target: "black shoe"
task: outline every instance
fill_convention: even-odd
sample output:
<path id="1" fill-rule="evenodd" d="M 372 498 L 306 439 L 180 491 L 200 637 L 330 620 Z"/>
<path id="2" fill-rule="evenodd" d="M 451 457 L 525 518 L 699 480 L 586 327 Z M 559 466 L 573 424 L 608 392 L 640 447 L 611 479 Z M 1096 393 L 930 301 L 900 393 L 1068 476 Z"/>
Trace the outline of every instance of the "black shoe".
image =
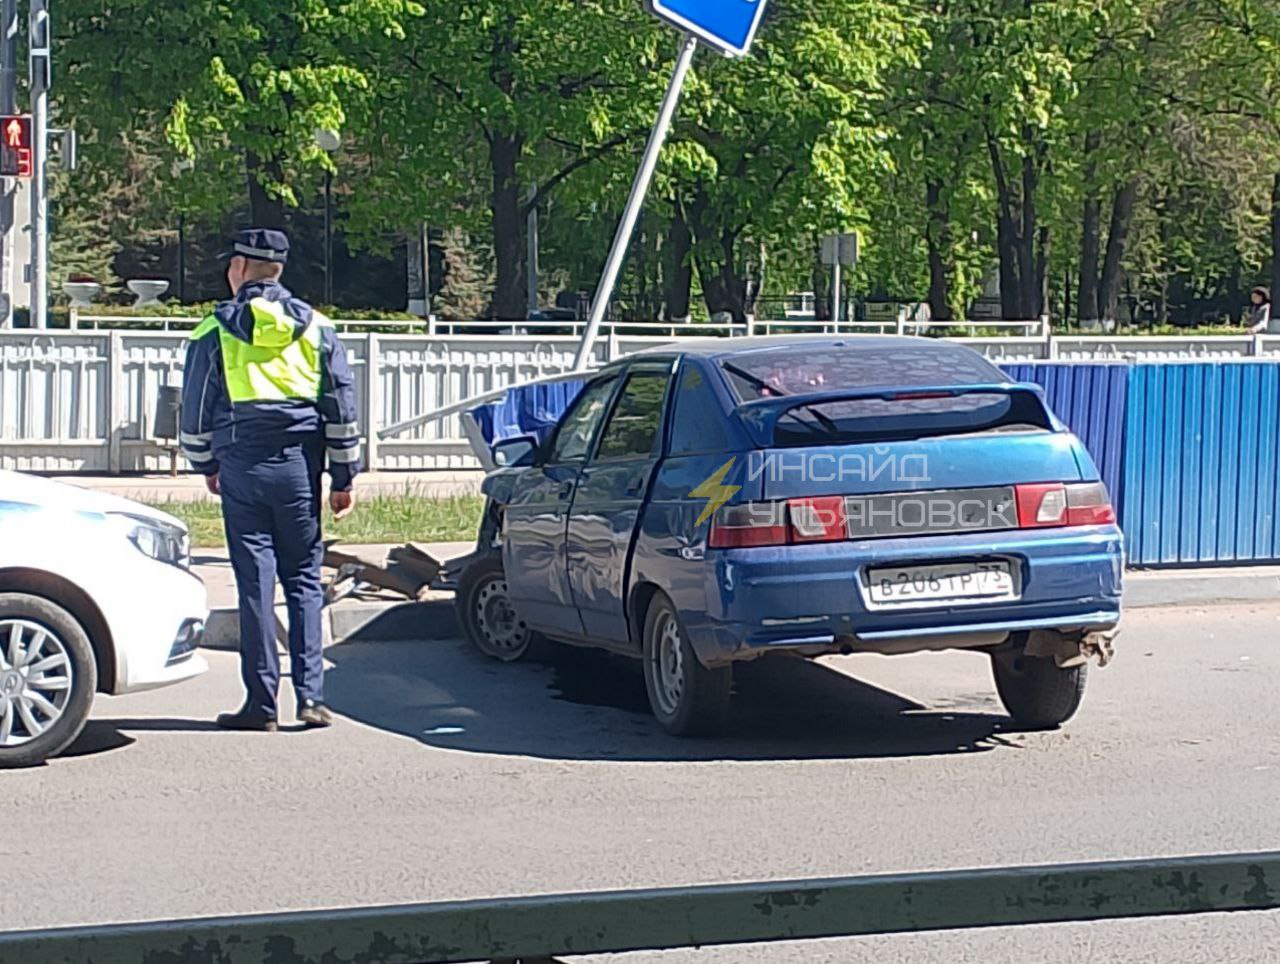
<path id="1" fill-rule="evenodd" d="M 276 732 L 278 728 L 276 719 L 246 706 L 233 713 L 220 714 L 216 720 L 216 725 L 224 729 L 242 731 Z"/>
<path id="2" fill-rule="evenodd" d="M 326 705 L 321 702 L 311 699 L 306 699 L 299 703 L 297 713 L 297 720 L 307 728 L 320 728 L 332 726 L 333 721 L 333 715 Z"/>

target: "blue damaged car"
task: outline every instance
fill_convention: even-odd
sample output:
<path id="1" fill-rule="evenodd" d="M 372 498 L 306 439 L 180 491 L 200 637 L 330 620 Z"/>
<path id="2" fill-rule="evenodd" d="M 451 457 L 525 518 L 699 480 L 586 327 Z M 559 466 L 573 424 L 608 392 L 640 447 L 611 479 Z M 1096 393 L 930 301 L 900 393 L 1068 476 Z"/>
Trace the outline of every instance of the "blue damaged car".
<path id="1" fill-rule="evenodd" d="M 608 649 L 641 659 L 651 708 L 668 731 L 683 735 L 710 734 L 726 720 L 734 663 L 768 656 L 970 650 L 989 658 L 1000 700 L 1013 718 L 1026 728 L 1054 728 L 1073 716 L 1081 701 L 1089 661 L 1108 661 L 1121 609 L 1123 541 L 1106 488 L 1085 446 L 1050 412 L 1039 386 L 1015 383 L 976 352 L 953 343 L 891 337 L 794 337 L 683 342 L 635 354 L 594 373 L 545 439 L 511 438 L 495 444 L 479 550 L 459 580 L 457 603 L 463 631 L 482 652 L 503 660 L 520 659 L 548 640 Z"/>

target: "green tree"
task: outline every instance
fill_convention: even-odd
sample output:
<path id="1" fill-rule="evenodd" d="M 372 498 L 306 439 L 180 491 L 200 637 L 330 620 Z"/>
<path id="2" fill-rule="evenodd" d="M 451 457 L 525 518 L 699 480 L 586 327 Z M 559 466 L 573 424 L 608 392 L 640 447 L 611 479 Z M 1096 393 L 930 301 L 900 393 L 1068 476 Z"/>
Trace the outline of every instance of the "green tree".
<path id="1" fill-rule="evenodd" d="M 528 0 L 517 5 L 504 0 L 436 0 L 410 25 L 406 43 L 384 46 L 360 146 L 376 161 L 368 184 L 353 208 L 353 227 L 370 232 L 424 220 L 491 236 L 495 271 L 493 315 L 506 320 L 522 318 L 526 310 L 523 274 L 525 221 L 530 210 L 544 204 L 584 170 L 611 153 L 641 141 L 659 95 L 659 75 L 667 56 L 660 40 L 668 38 L 633 0 Z"/>
<path id="2" fill-rule="evenodd" d="M 124 151 L 135 137 L 164 132 L 171 159 L 184 158 L 194 163 L 191 170 L 166 182 L 171 203 L 189 211 L 216 214 L 232 209 L 247 189 L 253 220 L 259 224 L 280 225 L 286 207 L 298 204 L 298 182 L 313 183 L 315 174 L 333 163 L 315 140 L 317 130 L 343 131 L 353 104 L 369 93 L 371 61 L 384 44 L 403 38 L 404 24 L 423 12 L 414 0 L 346 0 L 341 5 L 315 0 L 264 0 L 230 5 L 219 0 L 186 0 L 180 3 L 146 3 L 135 0 L 68 0 L 60 9 L 61 62 L 72 64 L 58 91 L 61 107 L 72 123 L 94 128 L 99 152 Z"/>
<path id="3" fill-rule="evenodd" d="M 753 56 L 739 61 L 703 57 L 695 67 L 663 166 L 658 195 L 673 198 L 673 223 L 687 226 L 692 240 L 691 256 L 709 312 L 730 314 L 739 323 L 752 312 L 755 298 L 767 284 L 766 266 L 774 263 L 771 250 L 791 252 L 792 278 L 800 264 L 807 273 L 810 247 L 816 234 L 866 224 L 869 195 L 890 171 L 890 157 L 883 147 L 888 133 L 878 113 L 883 104 L 885 75 L 892 63 L 913 61 L 922 38 L 908 8 L 881 0 L 778 0 L 767 15 Z"/>

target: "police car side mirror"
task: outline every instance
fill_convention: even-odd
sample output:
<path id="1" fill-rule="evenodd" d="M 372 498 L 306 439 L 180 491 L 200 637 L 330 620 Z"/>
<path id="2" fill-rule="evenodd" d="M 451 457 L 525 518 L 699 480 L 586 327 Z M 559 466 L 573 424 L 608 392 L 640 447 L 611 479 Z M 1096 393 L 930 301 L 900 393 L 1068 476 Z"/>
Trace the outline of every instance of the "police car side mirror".
<path id="1" fill-rule="evenodd" d="M 500 468 L 532 464 L 537 448 L 536 440 L 528 436 L 520 436 L 500 441 L 493 445 L 492 450 L 494 463 Z"/>

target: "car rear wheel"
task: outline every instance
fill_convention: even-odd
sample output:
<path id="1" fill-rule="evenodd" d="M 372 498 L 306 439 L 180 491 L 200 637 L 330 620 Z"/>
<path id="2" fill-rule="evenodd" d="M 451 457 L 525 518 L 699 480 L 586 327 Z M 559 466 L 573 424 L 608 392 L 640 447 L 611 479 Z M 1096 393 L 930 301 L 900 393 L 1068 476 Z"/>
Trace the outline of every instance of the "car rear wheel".
<path id="1" fill-rule="evenodd" d="M 89 640 L 79 622 L 66 610 L 44 598 L 20 593 L 0 593 L 0 769 L 35 765 L 62 752 L 76 739 L 85 724 L 97 685 L 97 667 Z"/>
<path id="2" fill-rule="evenodd" d="M 456 606 L 459 623 L 468 640 L 485 655 L 506 662 L 512 662 L 537 655 L 544 645 L 544 638 L 529 628 L 519 616 L 509 598 L 506 579 L 500 555 L 494 553 L 480 558 L 469 565 L 460 577 L 456 594 Z"/>
<path id="3" fill-rule="evenodd" d="M 996 688 L 1003 705 L 1017 723 L 1029 729 L 1053 729 L 1068 721 L 1077 711 L 1082 701 L 1087 675 L 1087 664 L 1064 668 L 1059 668 L 1053 658 L 1031 657 L 1020 651 L 992 654 L 991 659 Z"/>
<path id="4" fill-rule="evenodd" d="M 732 667 L 710 669 L 702 665 L 695 655 L 672 603 L 661 593 L 655 595 L 648 608 L 644 626 L 643 657 L 645 681 L 652 712 L 667 731 L 678 736 L 701 736 L 714 734 L 723 728 L 729 706 L 732 683 Z"/>

